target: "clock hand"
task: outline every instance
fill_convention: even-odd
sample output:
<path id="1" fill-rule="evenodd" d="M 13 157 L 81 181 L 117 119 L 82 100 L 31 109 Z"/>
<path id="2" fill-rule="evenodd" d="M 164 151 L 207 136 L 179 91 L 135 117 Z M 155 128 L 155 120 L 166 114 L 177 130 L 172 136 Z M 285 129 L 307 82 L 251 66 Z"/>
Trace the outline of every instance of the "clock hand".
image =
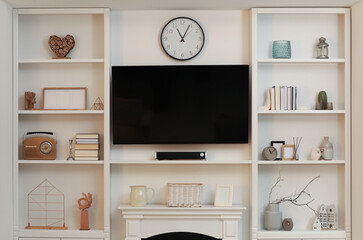
<path id="1" fill-rule="evenodd" d="M 186 36 L 186 32 L 187 33 L 190 26 L 190 24 L 189 24 L 182 38 L 184 42 L 184 37 Z"/>
<path id="2" fill-rule="evenodd" d="M 179 35 L 181 38 L 180 42 L 184 42 L 184 40 L 178 28 L 177 31 Z"/>

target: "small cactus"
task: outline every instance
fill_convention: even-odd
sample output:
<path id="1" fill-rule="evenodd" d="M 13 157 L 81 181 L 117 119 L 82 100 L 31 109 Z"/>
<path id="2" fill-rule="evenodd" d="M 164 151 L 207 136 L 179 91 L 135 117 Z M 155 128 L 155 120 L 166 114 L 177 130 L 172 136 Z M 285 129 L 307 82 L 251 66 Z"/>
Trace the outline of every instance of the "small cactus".
<path id="1" fill-rule="evenodd" d="M 325 91 L 320 91 L 318 95 L 318 102 L 321 103 L 321 106 L 324 111 L 327 107 L 327 95 Z"/>

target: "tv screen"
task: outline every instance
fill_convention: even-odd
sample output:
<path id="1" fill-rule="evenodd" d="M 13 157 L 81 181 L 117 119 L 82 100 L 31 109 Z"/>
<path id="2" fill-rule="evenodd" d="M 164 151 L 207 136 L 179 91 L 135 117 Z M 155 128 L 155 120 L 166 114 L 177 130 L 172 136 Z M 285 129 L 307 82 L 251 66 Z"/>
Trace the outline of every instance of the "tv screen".
<path id="1" fill-rule="evenodd" d="M 112 131 L 114 144 L 215 144 L 248 143 L 249 127 L 249 65 L 175 65 L 171 66 L 112 66 Z"/>

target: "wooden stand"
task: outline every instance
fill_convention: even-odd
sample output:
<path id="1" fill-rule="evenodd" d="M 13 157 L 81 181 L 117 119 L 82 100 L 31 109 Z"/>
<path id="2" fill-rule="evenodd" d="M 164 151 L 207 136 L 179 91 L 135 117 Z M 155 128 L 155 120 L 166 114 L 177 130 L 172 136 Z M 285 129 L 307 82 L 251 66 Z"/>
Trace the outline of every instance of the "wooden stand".
<path id="1" fill-rule="evenodd" d="M 81 210 L 81 217 L 80 230 L 90 230 L 89 225 L 88 209 L 91 205 L 93 200 L 92 198 L 92 194 L 88 193 L 88 195 L 87 195 L 84 193 L 82 193 L 84 197 L 79 199 L 78 201 L 79 207 Z M 83 200 L 83 204 L 82 202 Z"/>
<path id="2" fill-rule="evenodd" d="M 80 230 L 90 230 L 89 225 L 89 223 L 88 210 L 84 209 L 85 210 L 81 210 L 81 219 Z"/>

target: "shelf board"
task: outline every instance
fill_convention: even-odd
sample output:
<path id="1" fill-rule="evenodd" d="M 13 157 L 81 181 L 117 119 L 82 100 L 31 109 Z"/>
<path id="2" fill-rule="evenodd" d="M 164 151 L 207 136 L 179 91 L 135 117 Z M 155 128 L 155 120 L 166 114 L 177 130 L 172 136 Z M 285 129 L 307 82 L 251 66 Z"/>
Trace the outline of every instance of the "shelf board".
<path id="1" fill-rule="evenodd" d="M 20 160 L 19 159 L 18 164 L 55 164 L 75 165 L 100 165 L 104 164 L 104 162 L 103 160 L 87 161 L 80 160 L 76 161 L 77 160 L 72 161 L 64 160 Z"/>
<path id="2" fill-rule="evenodd" d="M 46 115 L 63 114 L 104 114 L 104 110 L 19 110 L 18 113 L 20 115 Z"/>
<path id="3" fill-rule="evenodd" d="M 263 160 L 259 160 L 258 163 L 260 165 L 334 165 L 345 164 L 345 160 L 320 160 L 316 161 L 312 160 L 297 160 L 299 161 L 293 160 L 289 160 L 273 161 Z"/>
<path id="4" fill-rule="evenodd" d="M 19 60 L 19 64 L 34 64 L 51 63 L 104 63 L 104 59 L 21 59 L 23 60 Z"/>
<path id="5" fill-rule="evenodd" d="M 235 165 L 250 164 L 253 162 L 250 160 L 231 161 L 227 161 L 197 160 L 161 160 L 163 161 L 157 160 L 126 160 L 128 161 L 122 160 L 111 160 L 110 163 L 113 164 L 137 165 Z"/>
<path id="6" fill-rule="evenodd" d="M 19 237 L 26 237 L 45 238 L 58 237 L 85 238 L 104 238 L 104 231 L 102 230 L 91 230 L 87 231 L 75 230 L 37 230 L 33 229 L 31 230 L 20 230 L 19 233 Z"/>
<path id="7" fill-rule="evenodd" d="M 313 238 L 317 239 L 322 238 L 327 239 L 332 238 L 336 239 L 337 238 L 342 239 L 346 237 L 346 234 L 344 230 L 324 230 L 320 231 L 304 230 L 281 231 L 268 231 L 264 230 L 266 231 L 259 231 L 257 235 L 259 240 L 260 239 L 290 239 L 294 238 L 298 239 L 307 238 Z"/>
<path id="8" fill-rule="evenodd" d="M 299 63 L 304 64 L 309 63 L 307 64 L 312 64 L 319 63 L 317 64 L 325 63 L 323 64 L 344 63 L 345 61 L 345 59 L 261 59 L 257 61 L 259 62 L 257 63 Z"/>
<path id="9" fill-rule="evenodd" d="M 286 115 L 305 114 L 345 114 L 345 110 L 260 110 L 259 109 L 258 114 L 269 115 L 276 115 L 274 114 L 281 115 Z"/>

